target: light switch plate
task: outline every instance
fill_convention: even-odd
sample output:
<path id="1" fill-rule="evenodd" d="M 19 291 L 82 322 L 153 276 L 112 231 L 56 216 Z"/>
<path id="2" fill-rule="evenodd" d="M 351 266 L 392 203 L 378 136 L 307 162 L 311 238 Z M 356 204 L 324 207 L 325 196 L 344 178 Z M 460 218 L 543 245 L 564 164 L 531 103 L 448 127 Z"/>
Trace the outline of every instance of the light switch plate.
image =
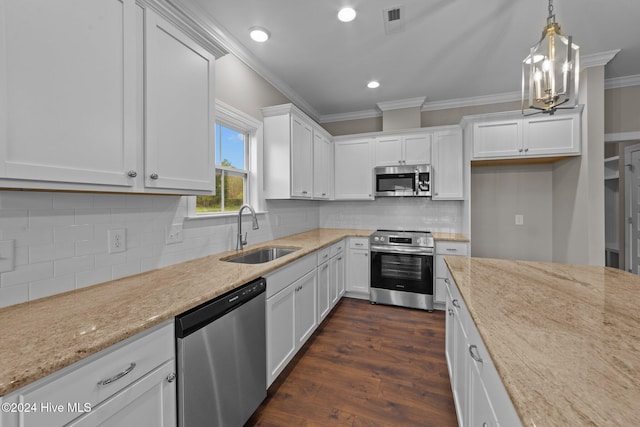
<path id="1" fill-rule="evenodd" d="M 5 240 L 0 242 L 0 272 L 8 272 L 14 270 L 15 252 L 15 240 Z"/>
<path id="2" fill-rule="evenodd" d="M 515 215 L 515 225 L 523 225 L 524 221 L 523 219 L 523 215 L 520 214 L 516 214 L 518 215 Z"/>

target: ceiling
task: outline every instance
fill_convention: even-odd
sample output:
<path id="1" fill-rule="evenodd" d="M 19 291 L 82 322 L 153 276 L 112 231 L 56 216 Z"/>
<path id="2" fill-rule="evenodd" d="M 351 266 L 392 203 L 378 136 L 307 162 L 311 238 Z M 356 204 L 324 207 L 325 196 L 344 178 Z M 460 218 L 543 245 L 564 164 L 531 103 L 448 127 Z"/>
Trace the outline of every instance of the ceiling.
<path id="1" fill-rule="evenodd" d="M 512 100 L 521 91 L 521 65 L 530 48 L 539 39 L 547 17 L 548 0 L 220 0 L 173 0 L 209 26 L 227 49 L 241 58 L 314 118 L 324 121 L 349 113 L 376 111 L 377 103 L 426 97 L 427 103 L 501 95 L 506 100 Z M 608 51 L 621 49 L 605 68 L 606 79 L 640 75 L 640 0 L 555 0 L 554 5 L 556 18 L 565 34 L 571 35 L 580 47 L 582 61 Z M 404 31 L 385 35 L 383 9 L 403 6 Z M 250 40 L 247 29 L 254 26 L 266 27 L 271 33 L 271 39 L 261 44 Z M 343 5 L 356 8 L 357 16 L 352 23 L 341 23 L 335 15 Z M 368 89 L 365 84 L 374 78 L 382 84 L 379 89 Z"/>

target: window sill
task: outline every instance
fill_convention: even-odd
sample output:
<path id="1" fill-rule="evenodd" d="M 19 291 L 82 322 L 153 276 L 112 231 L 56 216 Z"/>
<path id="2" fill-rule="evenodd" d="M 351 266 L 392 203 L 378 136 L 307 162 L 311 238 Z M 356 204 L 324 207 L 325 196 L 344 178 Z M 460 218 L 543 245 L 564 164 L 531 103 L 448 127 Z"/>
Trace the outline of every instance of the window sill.
<path id="1" fill-rule="evenodd" d="M 189 221 L 212 220 L 220 218 L 235 218 L 238 216 L 238 212 L 226 212 L 222 213 L 203 214 L 197 215 L 190 215 L 185 217 L 185 221 Z M 260 216 L 265 215 L 269 212 L 267 211 L 256 211 L 256 215 Z M 251 214 L 247 209 L 243 213 L 243 217 Z"/>

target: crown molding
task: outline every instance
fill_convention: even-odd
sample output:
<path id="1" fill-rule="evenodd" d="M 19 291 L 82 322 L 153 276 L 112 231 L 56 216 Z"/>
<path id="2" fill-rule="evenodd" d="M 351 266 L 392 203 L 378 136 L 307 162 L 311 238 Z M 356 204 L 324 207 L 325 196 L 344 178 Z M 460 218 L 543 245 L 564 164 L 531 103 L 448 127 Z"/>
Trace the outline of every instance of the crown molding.
<path id="1" fill-rule="evenodd" d="M 414 98 L 401 100 L 382 102 L 377 103 L 378 108 L 383 111 L 417 107 L 421 107 L 424 103 L 427 97 L 418 97 Z"/>
<path id="2" fill-rule="evenodd" d="M 596 66 L 603 66 L 610 62 L 620 51 L 620 49 L 616 49 L 614 50 L 607 51 L 586 55 L 581 55 L 580 60 L 580 65 L 581 69 L 584 69 Z"/>
<path id="3" fill-rule="evenodd" d="M 340 113 L 336 114 L 324 115 L 320 116 L 320 123 L 336 122 L 362 119 L 373 118 L 382 116 L 382 112 L 376 109 L 369 110 L 365 110 L 347 113 Z"/>
<path id="4" fill-rule="evenodd" d="M 165 0 L 170 4 L 179 9 L 194 22 L 207 30 L 216 41 L 227 51 L 237 57 L 295 104 L 309 116 L 318 121 L 319 117 L 319 113 L 287 84 L 268 70 L 268 68 L 258 59 L 254 56 L 218 22 L 204 11 L 201 7 L 191 2 L 188 4 L 180 0 Z"/>
<path id="5" fill-rule="evenodd" d="M 522 97 L 521 92 L 511 92 L 499 94 L 464 98 L 463 98 L 440 101 L 426 102 L 420 111 L 430 111 L 447 109 L 483 105 L 517 101 L 521 101 Z"/>
<path id="6" fill-rule="evenodd" d="M 606 79 L 605 82 L 605 89 L 623 88 L 633 86 L 640 86 L 640 74 L 636 75 Z"/>

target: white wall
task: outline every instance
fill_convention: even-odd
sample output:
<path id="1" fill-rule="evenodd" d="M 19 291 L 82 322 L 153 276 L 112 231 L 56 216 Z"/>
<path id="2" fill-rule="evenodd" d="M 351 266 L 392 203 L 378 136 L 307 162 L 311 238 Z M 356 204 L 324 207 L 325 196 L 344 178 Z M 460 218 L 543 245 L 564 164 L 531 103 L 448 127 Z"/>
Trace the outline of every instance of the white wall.
<path id="1" fill-rule="evenodd" d="M 473 167 L 472 172 L 471 198 L 473 207 L 471 225 L 473 236 L 471 243 L 471 255 L 475 257 L 515 259 L 538 261 L 552 261 L 552 233 L 553 222 L 552 165 L 521 165 L 519 166 Z M 523 225 L 515 225 L 515 214 L 523 215 Z"/>
<path id="2" fill-rule="evenodd" d="M 165 228 L 174 223 L 182 223 L 186 214 L 186 198 L 177 196 L 124 195 L 50 192 L 0 191 L 0 240 L 15 239 L 15 271 L 0 273 L 0 307 L 6 306 L 84 287 L 235 248 L 236 217 L 184 221 L 184 242 L 170 245 L 165 244 Z M 260 230 L 252 231 L 249 219 L 245 218 L 244 223 L 250 244 L 318 228 L 319 212 L 315 202 L 269 201 L 267 205 L 268 213 L 259 216 Z M 109 255 L 107 245 L 107 231 L 116 228 L 126 228 L 127 251 Z"/>

